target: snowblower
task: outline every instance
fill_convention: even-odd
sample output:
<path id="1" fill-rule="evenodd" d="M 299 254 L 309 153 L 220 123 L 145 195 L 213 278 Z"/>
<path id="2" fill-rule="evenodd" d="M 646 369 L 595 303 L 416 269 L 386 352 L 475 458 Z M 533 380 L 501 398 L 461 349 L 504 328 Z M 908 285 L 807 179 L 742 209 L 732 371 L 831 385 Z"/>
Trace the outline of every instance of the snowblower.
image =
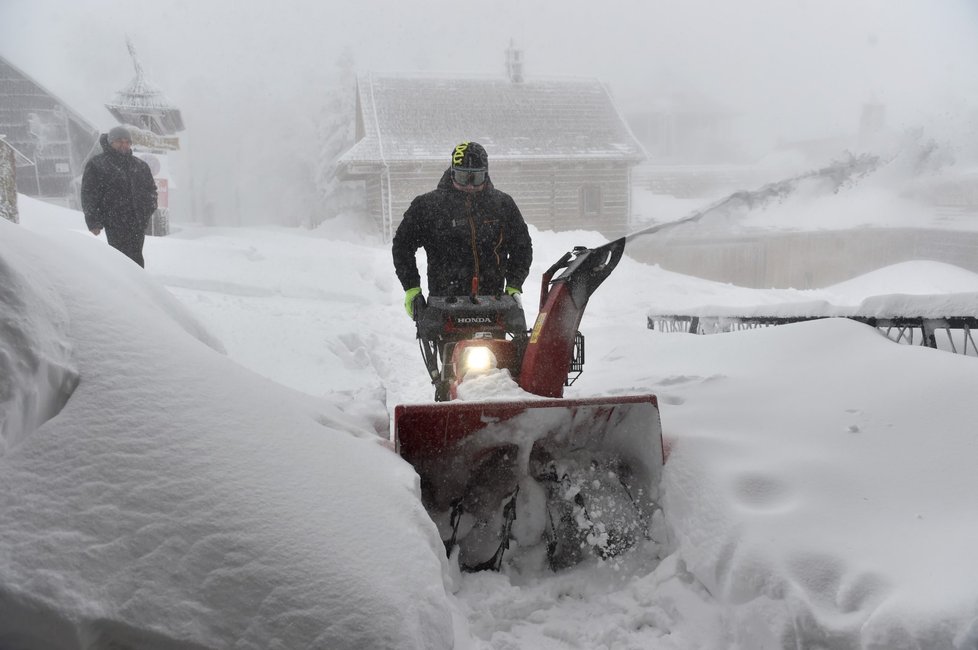
<path id="1" fill-rule="evenodd" d="M 423 358 L 435 389 L 436 404 L 396 405 L 394 419 L 395 450 L 419 472 L 423 504 L 438 527 L 450 558 L 456 553 L 462 570 L 499 570 L 505 554 L 545 554 L 548 566 L 555 571 L 592 556 L 611 558 L 647 538 L 656 509 L 663 454 L 657 402 L 654 395 L 563 399 L 563 390 L 583 371 L 584 340 L 578 329 L 589 297 L 618 264 L 624 251 L 625 238 L 593 249 L 578 247 L 561 257 L 542 277 L 539 314 L 532 329 L 527 331 L 521 305 L 511 296 L 434 297 L 416 302 L 415 317 Z M 506 371 L 518 387 L 504 399 L 469 401 L 457 398 L 464 382 Z"/>

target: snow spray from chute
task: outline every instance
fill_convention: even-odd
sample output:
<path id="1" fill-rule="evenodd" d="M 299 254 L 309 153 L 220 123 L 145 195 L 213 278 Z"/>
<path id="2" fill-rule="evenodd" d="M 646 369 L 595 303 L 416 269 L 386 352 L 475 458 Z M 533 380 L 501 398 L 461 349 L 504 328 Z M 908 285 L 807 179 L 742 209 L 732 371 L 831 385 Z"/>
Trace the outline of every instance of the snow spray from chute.
<path id="1" fill-rule="evenodd" d="M 705 217 L 724 212 L 730 212 L 739 208 L 750 210 L 763 206 L 775 200 L 782 200 L 797 191 L 798 187 L 805 181 L 814 181 L 823 183 L 826 191 L 837 192 L 844 187 L 855 182 L 877 169 L 886 162 L 878 156 L 867 154 L 851 156 L 846 160 L 835 162 L 823 168 L 812 170 L 790 178 L 767 184 L 758 189 L 750 191 L 740 190 L 726 197 L 675 221 L 656 224 L 626 235 L 625 239 L 626 243 L 642 236 L 655 234 L 682 225 L 698 222 Z"/>

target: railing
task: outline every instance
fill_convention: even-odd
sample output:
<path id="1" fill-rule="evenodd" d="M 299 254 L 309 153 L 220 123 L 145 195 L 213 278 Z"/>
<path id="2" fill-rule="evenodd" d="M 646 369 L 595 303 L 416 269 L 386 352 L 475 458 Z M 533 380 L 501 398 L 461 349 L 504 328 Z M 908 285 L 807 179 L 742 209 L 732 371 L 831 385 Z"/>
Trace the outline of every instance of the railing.
<path id="1" fill-rule="evenodd" d="M 937 318 L 909 317 L 879 317 L 848 315 L 843 317 L 875 327 L 888 338 L 894 342 L 940 349 L 965 355 L 978 356 L 978 350 L 973 333 L 978 327 L 978 317 L 968 316 Z M 648 328 L 669 333 L 711 334 L 782 325 L 839 316 L 816 316 L 794 317 L 760 316 L 749 317 L 664 314 L 648 315 Z"/>

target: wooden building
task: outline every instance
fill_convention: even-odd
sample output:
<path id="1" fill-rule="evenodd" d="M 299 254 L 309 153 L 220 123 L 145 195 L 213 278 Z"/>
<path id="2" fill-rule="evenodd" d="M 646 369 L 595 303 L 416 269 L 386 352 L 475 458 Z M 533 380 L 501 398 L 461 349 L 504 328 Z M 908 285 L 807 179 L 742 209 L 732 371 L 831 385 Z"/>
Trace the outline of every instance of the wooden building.
<path id="1" fill-rule="evenodd" d="M 489 154 L 492 183 L 514 198 L 528 222 L 543 230 L 596 230 L 613 237 L 628 233 L 631 189 L 630 169 L 645 158 L 645 151 L 631 133 L 606 87 L 597 80 L 577 79 L 549 80 L 523 80 L 521 70 L 511 71 L 509 78 L 458 78 L 368 75 L 357 79 L 356 144 L 340 158 L 338 174 L 341 179 L 365 181 L 369 211 L 390 238 L 414 196 L 433 189 L 449 164 L 453 146 L 462 141 L 481 142 Z"/>
<path id="2" fill-rule="evenodd" d="M 98 130 L 61 100 L 7 60 L 0 56 L 0 133 L 17 153 L 16 182 L 18 192 L 54 203 L 76 207 L 76 188 L 83 170 L 85 161 L 97 143 Z"/>

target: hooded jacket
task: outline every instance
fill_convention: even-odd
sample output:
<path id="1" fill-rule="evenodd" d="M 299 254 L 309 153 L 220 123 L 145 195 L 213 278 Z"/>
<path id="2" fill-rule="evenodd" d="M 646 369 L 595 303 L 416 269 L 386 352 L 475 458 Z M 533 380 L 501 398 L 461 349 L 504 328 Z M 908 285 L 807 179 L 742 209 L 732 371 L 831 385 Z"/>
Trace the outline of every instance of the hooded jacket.
<path id="1" fill-rule="evenodd" d="M 482 191 L 470 193 L 454 189 L 450 170 L 445 171 L 435 190 L 416 197 L 406 211 L 394 237 L 392 252 L 396 272 L 404 290 L 422 286 L 415 256 L 418 249 L 423 247 L 427 256 L 428 294 L 436 296 L 469 296 L 473 291 L 473 277 L 478 279 L 476 293 L 482 295 L 500 295 L 507 286 L 521 289 L 528 274 L 532 258 L 532 245 L 526 224 L 513 199 L 506 193 L 496 190 L 488 177 Z"/>
<path id="2" fill-rule="evenodd" d="M 157 208 L 157 191 L 155 182 L 148 164 L 130 153 L 121 153 L 114 150 L 109 143 L 107 134 L 103 134 L 99 139 L 103 152 L 91 158 L 86 165 L 82 178 L 81 199 L 87 227 L 93 229 L 102 227 L 140 231 L 145 229 L 150 217 Z"/>

